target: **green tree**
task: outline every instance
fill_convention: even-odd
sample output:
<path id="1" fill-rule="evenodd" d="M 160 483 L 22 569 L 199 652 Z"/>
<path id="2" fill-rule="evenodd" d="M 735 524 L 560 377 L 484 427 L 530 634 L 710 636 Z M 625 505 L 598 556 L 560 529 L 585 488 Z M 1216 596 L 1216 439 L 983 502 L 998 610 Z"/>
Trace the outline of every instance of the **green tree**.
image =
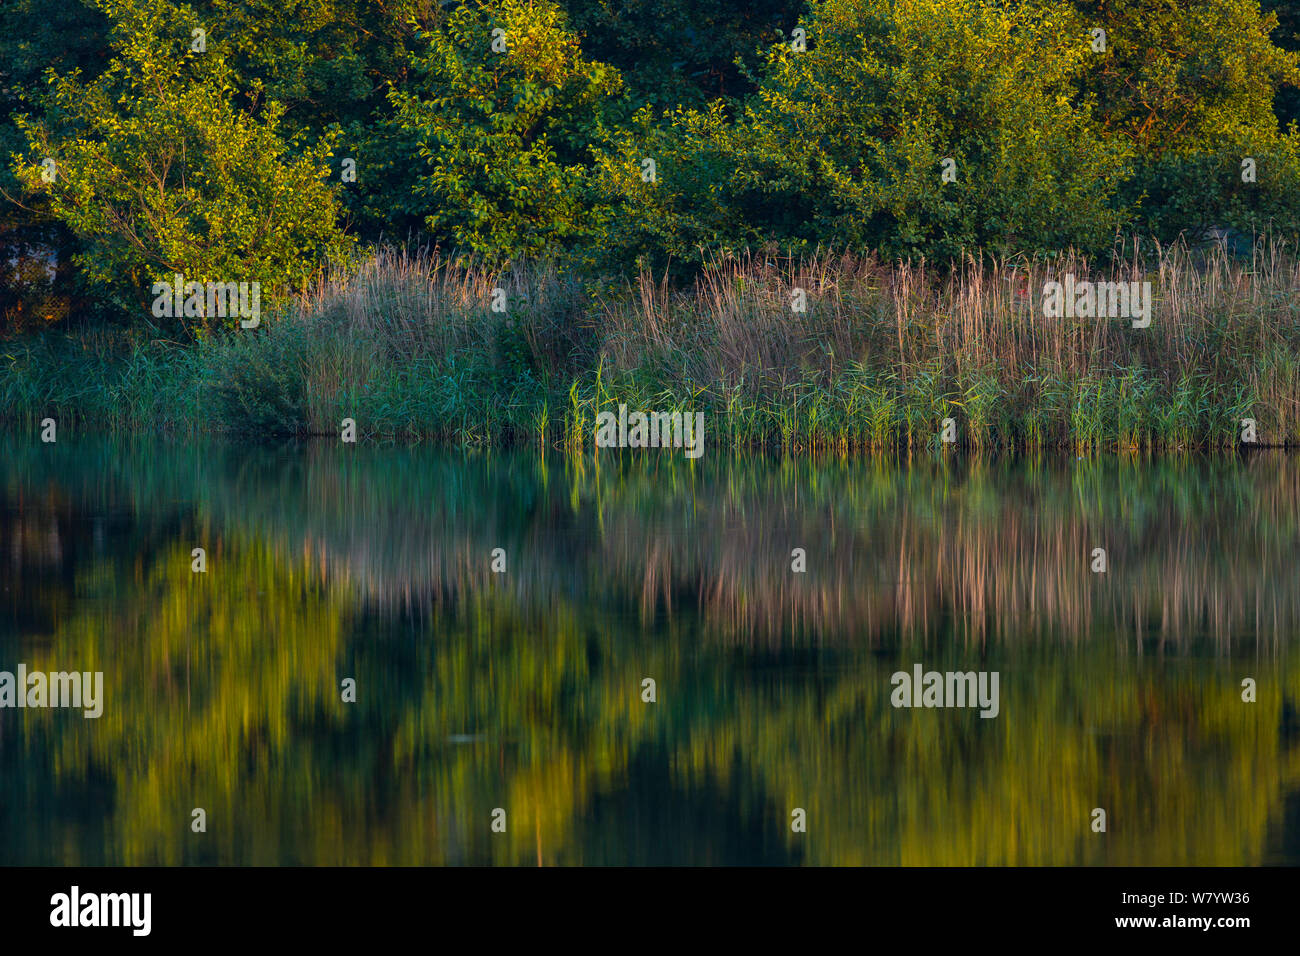
<path id="1" fill-rule="evenodd" d="M 699 113 L 681 125 L 693 137 L 708 127 L 707 141 L 729 160 L 724 178 L 691 191 L 690 206 L 708 208 L 700 192 L 713 194 L 738 225 L 730 231 L 737 241 L 763 235 L 796 246 L 827 244 L 881 249 L 889 253 L 955 255 L 978 246 L 1012 250 L 1106 245 L 1120 221 L 1111 200 L 1127 166 L 1126 145 L 1101 134 L 1092 122 L 1090 101 L 1074 95 L 1075 85 L 1088 60 L 1085 38 L 1073 30 L 1070 9 L 991 5 L 974 0 L 824 0 L 801 23 L 808 36 L 807 49 L 797 50 L 788 42 L 769 48 L 761 82 L 729 130 L 702 123 Z"/>
<path id="2" fill-rule="evenodd" d="M 586 252 L 589 263 L 613 270 L 634 262 L 643 268 L 662 269 L 670 260 L 695 266 L 714 254 L 736 252 L 746 245 L 762 243 L 772 238 L 770 217 L 747 216 L 732 185 L 740 153 L 732 115 L 720 101 L 704 109 L 679 108 L 659 117 L 651 107 L 642 108 L 631 121 L 616 131 L 613 141 L 598 157 L 596 183 L 605 200 L 599 207 L 598 241 Z M 655 163 L 653 180 L 645 174 L 647 158 Z"/>
<path id="3" fill-rule="evenodd" d="M 1245 134 L 1275 134 L 1279 129 L 1273 101 L 1280 88 L 1300 82 L 1300 57 L 1275 46 L 1269 35 L 1278 26 L 1275 14 L 1263 15 L 1258 0 L 1073 0 L 1081 27 L 1106 30 L 1106 52 L 1092 54 L 1079 89 L 1096 97 L 1098 119 L 1108 130 L 1122 132 L 1144 156 L 1172 151 L 1210 151 Z"/>
<path id="4" fill-rule="evenodd" d="M 113 21 L 112 43 L 117 55 L 102 74 L 91 82 L 51 73 L 46 115 L 18 119 L 30 142 L 20 176 L 31 191 L 47 190 L 51 212 L 83 240 L 84 250 L 77 259 L 82 272 L 121 308 L 139 309 L 154 282 L 182 272 L 189 281 L 259 281 L 270 298 L 300 286 L 328 257 L 344 252 L 348 243 L 339 230 L 336 187 L 325 183 L 331 151 L 328 137 L 294 155 L 277 128 L 284 109 L 272 100 L 253 112 L 237 105 L 238 94 L 219 35 L 207 35 L 206 52 L 192 51 L 192 30 L 201 27 L 193 13 L 155 0 L 96 0 Z M 55 160 L 54 182 L 42 180 L 43 157 Z"/>
<path id="5" fill-rule="evenodd" d="M 284 106 L 281 127 L 289 138 L 308 143 L 336 131 L 337 156 L 355 161 L 356 179 L 344 182 L 340 197 L 349 214 L 349 227 L 365 239 L 402 236 L 423 223 L 407 209 L 414 182 L 415 153 L 409 140 L 383 123 L 393 113 L 387 94 L 408 84 L 413 71 L 410 59 L 420 27 L 432 28 L 446 18 L 442 6 L 422 0 L 254 0 L 203 0 L 195 4 L 196 15 L 221 37 L 239 89 L 255 108 L 263 96 Z"/>
<path id="6" fill-rule="evenodd" d="M 297 144 L 310 144 L 330 130 L 337 130 L 338 155 L 356 160 L 359 176 L 340 193 L 353 228 L 367 238 L 404 232 L 413 224 L 392 215 L 389 188 L 402 188 L 385 164 L 401 168 L 403 155 L 377 149 L 373 139 L 377 119 L 388 114 L 387 90 L 406 81 L 408 54 L 417 23 L 436 23 L 443 15 L 442 8 L 422 0 L 391 0 L 379 5 L 370 0 L 190 0 L 186 7 L 211 38 L 218 38 L 240 107 L 257 113 L 268 99 L 285 108 L 278 125 L 292 155 L 301 155 Z M 26 148 L 26 137 L 14 121 L 19 114 L 35 111 L 46 70 L 66 76 L 79 69 L 85 81 L 98 79 L 112 57 L 109 20 L 92 0 L 0 0 L 0 15 L 7 27 L 0 51 L 0 191 L 17 201 L 0 204 L 0 262 L 11 261 L 16 265 L 7 272 L 0 270 L 0 322 L 12 315 L 20 323 L 87 311 L 94 300 L 68 298 L 82 286 L 72 263 L 80 243 L 51 212 L 45 191 L 24 196 L 8 158 Z M 52 285 L 46 277 L 49 250 L 57 250 L 58 281 Z"/>
<path id="7" fill-rule="evenodd" d="M 1108 133 L 1117 133 L 1131 144 L 1135 155 L 1134 172 L 1122 191 L 1123 201 L 1137 213 L 1129 228 L 1166 240 L 1204 237 L 1214 227 L 1235 229 L 1244 234 L 1272 229 L 1293 235 L 1300 229 L 1300 137 L 1282 130 L 1275 109 L 1300 80 L 1300 56 L 1274 44 L 1295 31 L 1280 29 L 1277 14 L 1289 12 L 1277 4 L 1266 14 L 1256 0 L 1073 0 L 1081 27 L 1105 29 L 1105 50 L 1094 54 L 1078 88 L 1098 103 L 1097 120 Z M 1254 181 L 1243 181 L 1242 161 L 1251 158 L 1257 170 Z"/>
<path id="8" fill-rule="evenodd" d="M 423 162 L 412 199 L 436 237 L 496 262 L 552 251 L 577 242 L 589 234 L 595 193 L 589 188 L 595 148 L 609 138 L 609 121 L 620 104 L 622 81 L 617 69 L 584 58 L 560 8 L 547 0 L 506 0 L 498 4 L 470 3 L 458 8 L 440 28 L 422 35 L 428 47 L 413 59 L 418 75 L 410 90 L 395 90 L 389 95 L 396 110 L 391 133 L 408 138 Z"/>

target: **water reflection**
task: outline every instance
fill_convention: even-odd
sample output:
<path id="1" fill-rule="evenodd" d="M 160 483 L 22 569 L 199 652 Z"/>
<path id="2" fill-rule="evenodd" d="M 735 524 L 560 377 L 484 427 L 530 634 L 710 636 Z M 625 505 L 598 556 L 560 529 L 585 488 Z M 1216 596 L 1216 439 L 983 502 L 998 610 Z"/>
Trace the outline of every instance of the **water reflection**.
<path id="1" fill-rule="evenodd" d="M 1243 864 L 1300 862 L 1300 672 L 1293 649 L 1300 622 L 1300 465 L 1285 458 L 1067 463 L 703 460 L 693 466 L 677 457 L 585 459 L 316 445 L 278 450 L 5 439 L 0 446 L 0 669 L 103 670 L 107 702 L 98 721 L 70 711 L 0 710 L 0 863 L 997 864 Z M 935 670 L 998 670 L 1001 714 L 892 708 L 890 674 L 918 663 Z M 1090 831 L 1092 808 L 1108 810 L 1108 833 Z M 1108 573 L 1089 571 L 1093 548 L 1107 549 Z M 192 548 L 206 548 L 208 573 L 191 573 Z M 807 573 L 791 573 L 791 549 L 807 550 Z M 207 810 L 207 833 L 190 832 L 193 807 Z M 1258 681 L 1258 702 L 1241 702 L 1242 678 Z M 491 549 L 505 549 L 507 573 L 489 571 Z M 342 678 L 357 679 L 356 703 L 339 699 Z M 807 811 L 807 833 L 790 832 L 792 809 Z M 657 703 L 641 701 L 645 677 L 657 681 Z M 489 828 L 496 807 L 507 810 L 506 833 Z"/>

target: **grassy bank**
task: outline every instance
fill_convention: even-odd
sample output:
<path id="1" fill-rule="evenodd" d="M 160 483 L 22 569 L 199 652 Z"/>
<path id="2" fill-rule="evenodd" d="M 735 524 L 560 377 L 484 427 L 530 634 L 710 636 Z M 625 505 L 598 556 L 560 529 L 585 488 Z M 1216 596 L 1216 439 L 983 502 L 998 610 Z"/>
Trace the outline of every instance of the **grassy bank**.
<path id="1" fill-rule="evenodd" d="M 257 329 L 177 341 L 118 331 L 63 332 L 5 342 L 0 357 L 0 413 L 8 427 L 33 427 L 47 416 L 66 426 L 187 436 L 210 433 L 265 437 L 339 433 L 342 419 L 353 418 L 362 437 L 484 445 L 526 442 L 590 450 L 597 413 L 625 403 L 632 411 L 704 411 L 707 448 L 770 446 L 790 450 L 882 450 L 938 444 L 943 418 L 955 419 L 959 444 L 968 447 L 1072 450 L 1230 448 L 1240 443 L 1242 418 L 1255 419 L 1260 445 L 1300 445 L 1300 261 L 1279 247 L 1260 247 L 1247 259 L 1171 248 L 1098 274 L 1084 259 L 1066 256 L 1047 262 L 968 261 L 954 272 L 845 256 L 796 261 L 756 256 L 716 263 L 686 285 L 650 274 L 617 286 L 595 285 L 541 266 L 502 277 L 432 259 L 382 251 L 348 276 L 335 277 Z M 1047 318 L 1040 307 L 1044 283 L 1069 273 L 1080 279 L 1152 282 L 1151 327 L 1136 329 L 1124 319 Z M 491 309 L 495 288 L 506 290 L 506 312 Z M 800 288 L 806 295 L 806 312 L 790 307 Z"/>

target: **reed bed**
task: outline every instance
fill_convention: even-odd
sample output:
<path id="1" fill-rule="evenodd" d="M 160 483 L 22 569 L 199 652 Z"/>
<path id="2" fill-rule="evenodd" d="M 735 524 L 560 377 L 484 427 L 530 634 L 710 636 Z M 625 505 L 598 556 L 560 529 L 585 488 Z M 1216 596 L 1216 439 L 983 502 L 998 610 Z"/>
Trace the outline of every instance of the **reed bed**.
<path id="1" fill-rule="evenodd" d="M 1171 451 L 1240 445 L 1244 419 L 1254 420 L 1258 445 L 1286 446 L 1300 440 L 1300 261 L 1282 243 L 1259 243 L 1249 258 L 1234 257 L 1223 248 L 1154 247 L 1099 265 L 1073 253 L 1046 260 L 969 258 L 954 267 L 825 253 L 800 259 L 759 252 L 718 260 L 686 278 L 670 273 L 613 281 L 568 274 L 542 262 L 500 274 L 428 253 L 383 249 L 351 271 L 330 276 L 252 331 L 237 331 L 182 341 L 104 330 L 11 341 L 0 359 L 0 416 L 30 428 L 44 417 L 101 429 L 181 434 L 336 435 L 347 417 L 365 438 L 473 445 L 536 444 L 590 452 L 597 415 L 624 405 L 640 411 L 703 411 L 710 447 L 882 452 L 940 445 L 943 421 L 952 418 L 958 446 L 977 449 L 1067 449 L 1080 455 L 1109 450 Z M 1043 284 L 1069 274 L 1077 280 L 1150 282 L 1153 302 L 1150 327 L 1134 329 L 1128 319 L 1045 316 L 1042 305 Z"/>

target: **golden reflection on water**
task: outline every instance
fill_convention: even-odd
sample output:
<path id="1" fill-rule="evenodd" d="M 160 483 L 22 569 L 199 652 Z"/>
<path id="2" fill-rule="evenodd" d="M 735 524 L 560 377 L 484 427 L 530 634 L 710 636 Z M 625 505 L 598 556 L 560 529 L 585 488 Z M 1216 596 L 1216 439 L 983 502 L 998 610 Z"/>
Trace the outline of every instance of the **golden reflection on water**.
<path id="1" fill-rule="evenodd" d="M 584 459 L 315 445 L 282 451 L 5 440 L 0 468 L 0 669 L 103 670 L 106 712 L 96 721 L 67 710 L 0 710 L 0 863 L 496 864 L 663 863 L 1223 865 L 1300 862 L 1300 672 L 1292 649 L 1300 632 L 1300 465 L 1282 456 L 1184 461 L 1019 462 L 702 460 L 693 467 L 678 457 Z M 891 674 L 920 663 L 928 670 L 999 672 L 1000 714 L 891 707 Z M 1107 548 L 1107 574 L 1089 571 L 1092 548 Z M 207 549 L 208 573 L 191 573 L 191 548 Z M 506 549 L 507 573 L 490 573 L 491 549 Z M 207 833 L 190 832 L 192 808 L 207 810 Z M 356 703 L 339 699 L 342 678 L 357 679 Z M 790 572 L 795 547 L 807 550 L 807 574 Z M 807 833 L 790 832 L 792 809 L 807 811 Z M 1244 677 L 1258 681 L 1257 703 L 1241 702 Z M 1095 807 L 1107 809 L 1107 833 L 1090 830 Z M 491 832 L 493 809 L 507 810 L 507 832 Z M 656 680 L 657 703 L 641 701 L 645 677 Z"/>

